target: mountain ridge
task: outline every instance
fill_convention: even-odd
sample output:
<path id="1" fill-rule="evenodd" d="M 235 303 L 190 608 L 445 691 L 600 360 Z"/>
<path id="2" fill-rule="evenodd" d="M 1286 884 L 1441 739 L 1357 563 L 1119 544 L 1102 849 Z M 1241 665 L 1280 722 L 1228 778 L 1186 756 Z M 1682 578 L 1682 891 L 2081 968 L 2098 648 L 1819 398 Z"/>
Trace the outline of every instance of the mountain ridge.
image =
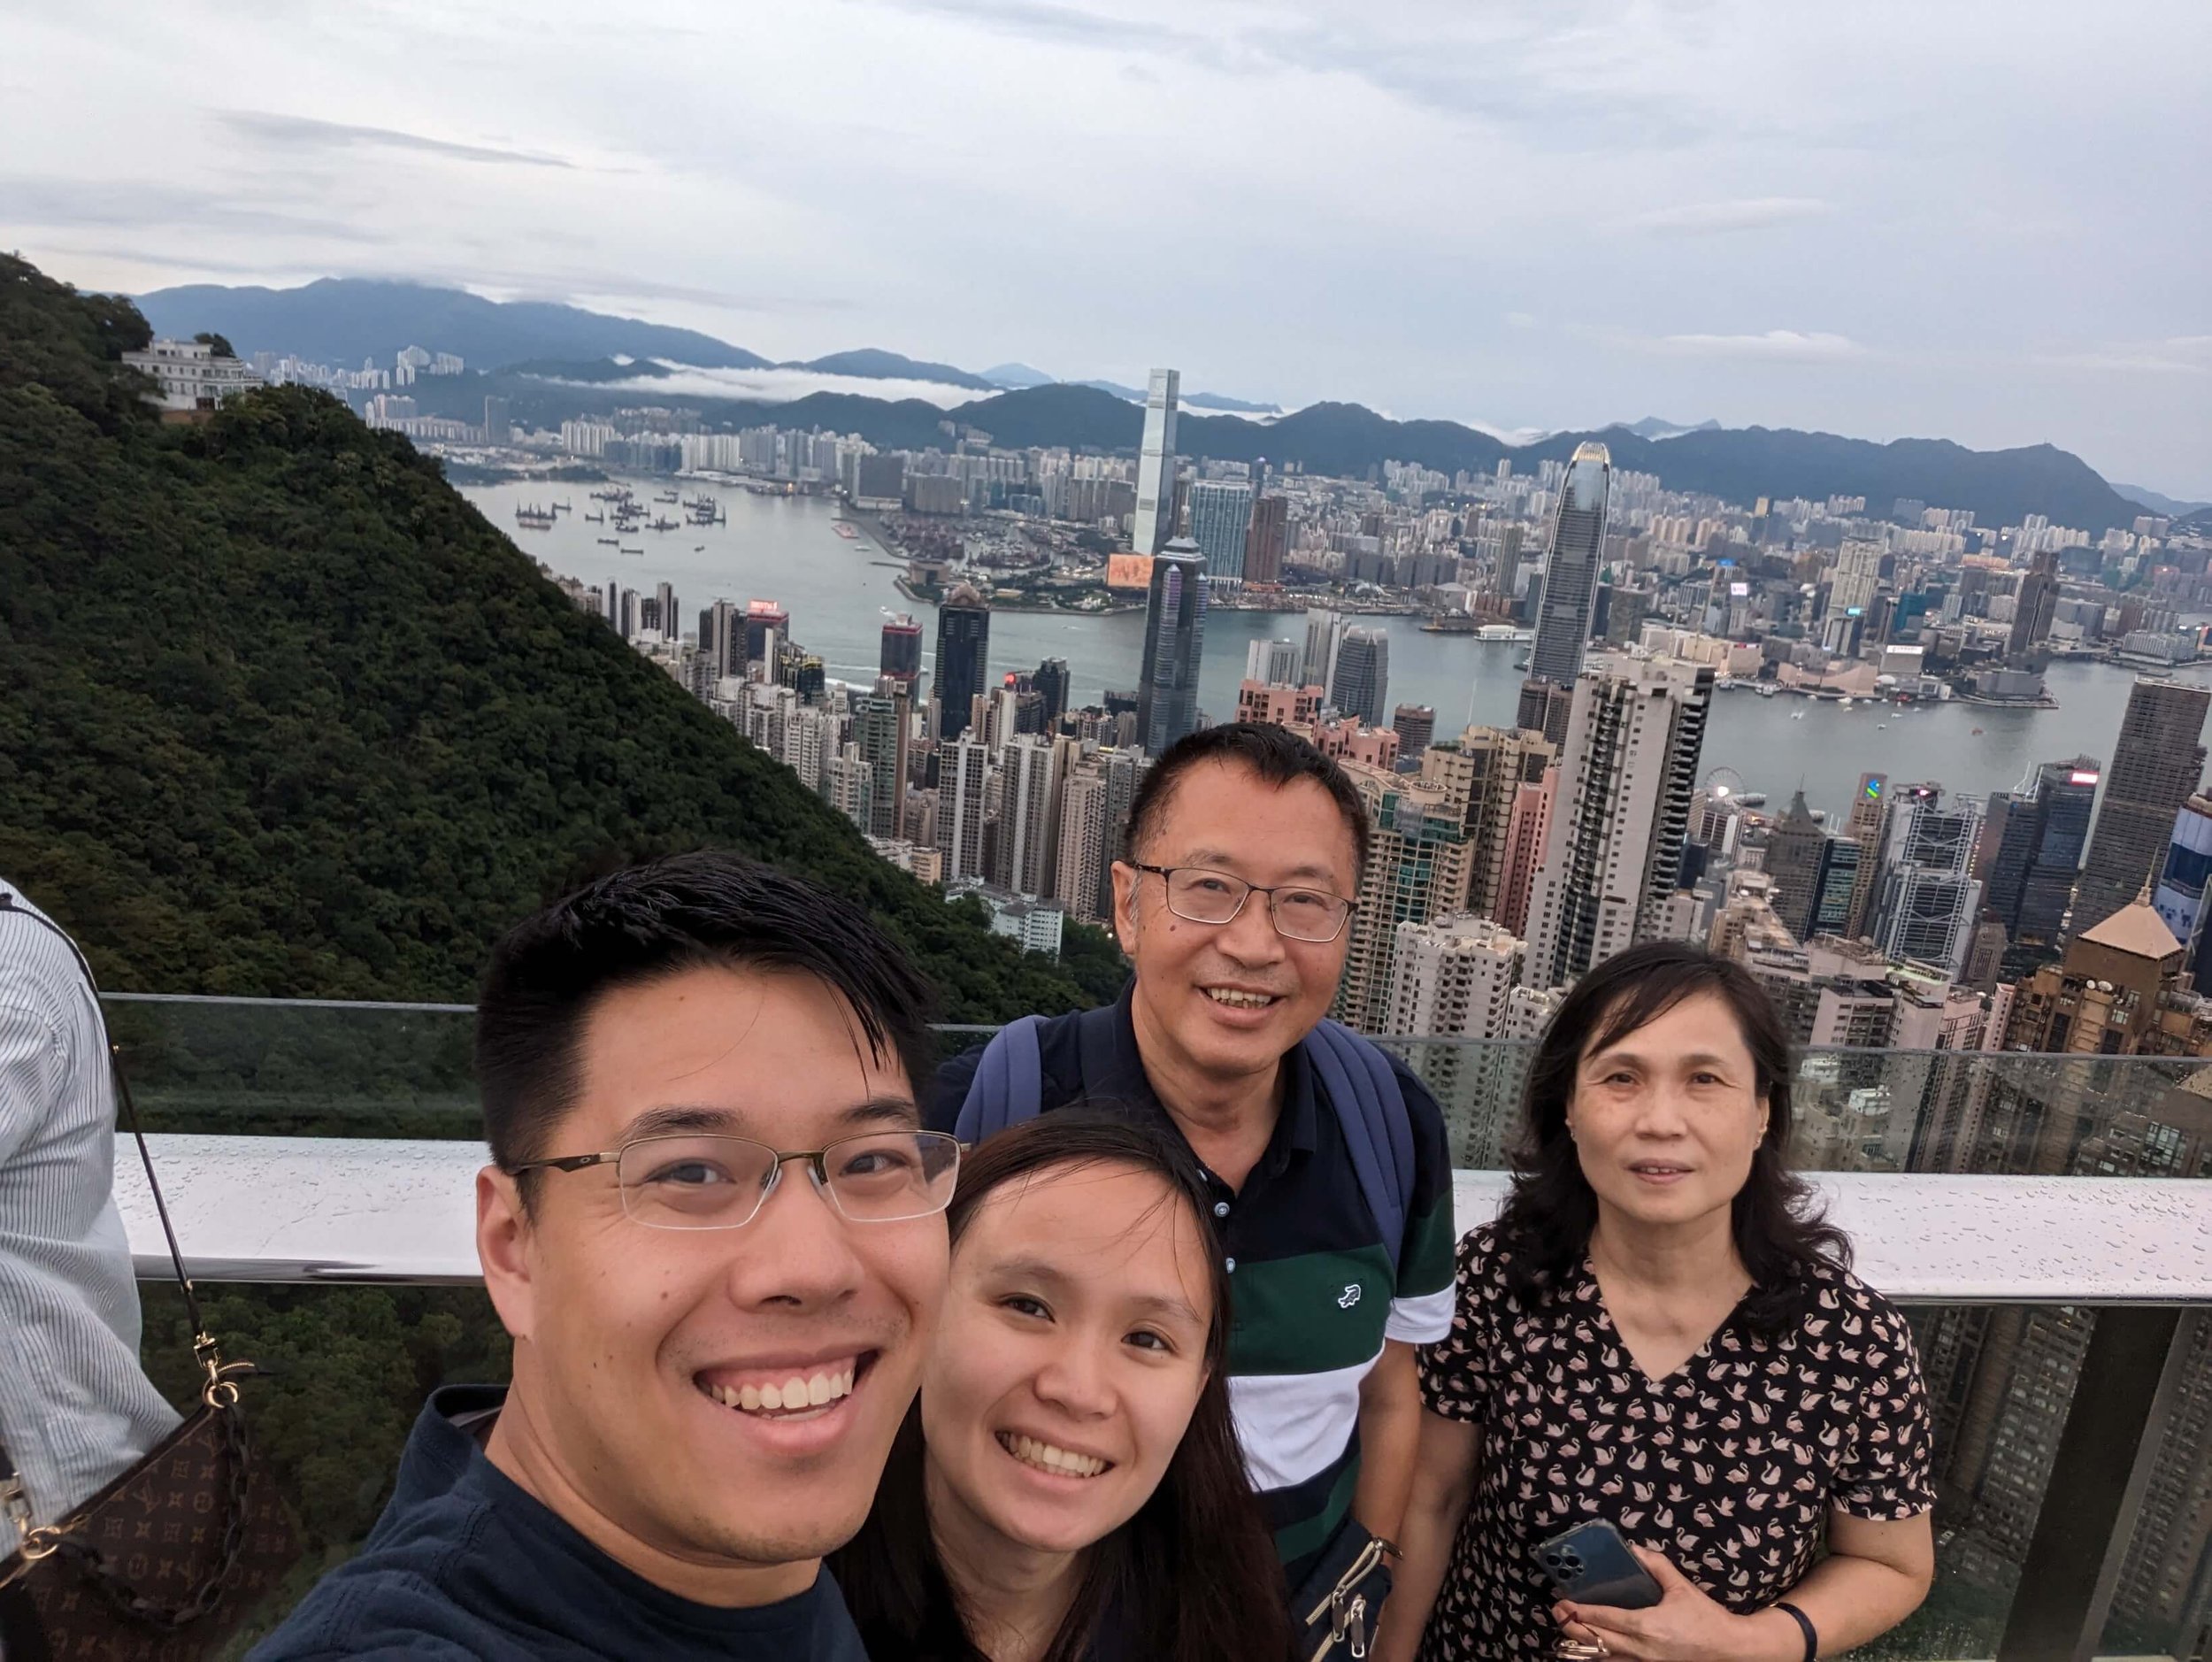
<path id="1" fill-rule="evenodd" d="M 2016 523 L 2027 512 L 2092 531 L 2130 524 L 2145 504 L 2117 491 L 2079 458 L 2049 445 L 1979 452 L 1939 438 L 1874 442 L 1786 428 L 1678 428 L 1654 417 L 1593 432 L 1556 433 L 1520 447 L 1461 423 L 1438 419 L 1394 420 L 1355 404 L 1327 400 L 1262 422 L 1227 410 L 1207 412 L 1187 401 L 1179 430 L 1179 449 L 1210 459 L 1295 461 L 1311 470 L 1359 477 L 1387 460 L 1412 461 L 1447 473 L 1564 458 L 1586 437 L 1609 443 L 1618 465 L 1661 474 L 1671 489 L 1712 494 L 1747 506 L 1758 497 L 1866 496 L 1870 512 L 1885 513 L 1899 497 L 1973 511 L 1985 523 Z M 916 449 L 943 442 L 943 421 L 972 427 L 1005 443 L 1135 449 L 1142 424 L 1134 389 L 1056 381 L 994 391 L 948 412 L 925 401 L 822 392 L 787 401 L 685 396 L 684 402 L 731 418 L 858 432 L 872 442 Z M 579 329 L 613 331 L 608 343 L 580 354 L 528 350 L 508 359 L 549 379 L 564 359 L 681 357 L 668 339 L 678 336 L 700 368 L 795 369 L 907 380 L 953 373 L 980 393 L 993 383 L 954 367 L 874 348 L 783 365 L 705 335 L 532 302 L 519 321 L 537 331 L 583 319 Z M 626 395 L 562 386 L 557 408 L 543 379 L 496 366 L 488 373 L 419 379 L 411 390 L 425 411 L 476 421 L 486 391 L 510 395 L 517 417 L 551 423 L 582 410 L 611 410 Z M 227 289 L 208 285 L 149 295 L 155 326 L 173 334 L 219 329 L 243 352 L 257 350 L 262 321 L 212 305 L 213 295 L 343 297 L 359 280 L 324 280 L 298 290 Z M 458 296 L 465 319 L 496 318 L 505 308 L 460 291 L 400 284 L 370 284 L 371 298 Z M 613 373 L 602 368 L 566 379 L 608 381 Z M 452 342 L 424 340 L 422 345 L 471 354 Z M 632 373 L 660 379 L 662 372 L 642 365 Z"/>

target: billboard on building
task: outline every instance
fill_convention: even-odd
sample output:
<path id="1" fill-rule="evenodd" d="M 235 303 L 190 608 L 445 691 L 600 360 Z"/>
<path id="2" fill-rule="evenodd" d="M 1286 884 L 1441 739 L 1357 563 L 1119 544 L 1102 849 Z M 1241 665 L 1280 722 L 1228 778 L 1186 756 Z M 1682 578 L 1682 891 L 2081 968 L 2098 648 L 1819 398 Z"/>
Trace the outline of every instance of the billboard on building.
<path id="1" fill-rule="evenodd" d="M 1155 558 L 1150 554 L 1120 553 L 1109 556 L 1105 585 L 1110 590 L 1148 591 Z"/>

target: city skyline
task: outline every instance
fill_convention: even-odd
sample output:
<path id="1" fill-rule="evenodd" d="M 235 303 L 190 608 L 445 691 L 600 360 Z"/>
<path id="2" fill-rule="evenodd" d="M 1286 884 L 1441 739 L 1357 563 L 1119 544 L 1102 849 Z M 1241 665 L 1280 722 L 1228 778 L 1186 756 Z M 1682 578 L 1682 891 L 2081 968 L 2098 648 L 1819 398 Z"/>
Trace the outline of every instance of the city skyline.
<path id="1" fill-rule="evenodd" d="M 488 294 L 567 298 L 692 326 L 789 358 L 872 342 L 984 368 L 1010 358 L 1141 385 L 1147 363 L 1180 363 L 1190 383 L 1294 406 L 1323 397 L 1512 429 L 1582 430 L 1647 414 L 2003 446 L 2053 441 L 2116 479 L 2202 500 L 2212 345 L 2201 291 L 2207 218 L 2166 184 L 2162 158 L 2202 150 L 2208 115 L 2185 79 L 2212 26 L 2200 7 L 2144 3 L 2116 22 L 2043 4 L 2007 28 L 1901 6 L 1871 17 L 1794 17 L 1746 6 L 1362 11 L 1308 0 L 1261 12 L 1152 6 L 845 4 L 761 19 L 740 38 L 654 13 L 618 28 L 590 12 L 388 7 L 357 17 L 234 18 L 187 4 L 118 32 L 96 8 L 0 20 L 0 50 L 24 72 L 0 112 L 15 169 L 0 184 L 0 214 L 27 253 L 83 286 L 138 291 L 189 280 L 294 282 L 332 273 L 456 281 Z M 1150 233 L 1169 158 L 1184 182 L 1178 212 L 1210 227 L 1206 264 L 1070 266 L 1070 243 Z M 1053 192 L 995 158 L 1052 154 Z M 1287 239 L 1321 202 L 1334 234 Z M 1526 258 L 1482 260 L 1502 239 Z"/>

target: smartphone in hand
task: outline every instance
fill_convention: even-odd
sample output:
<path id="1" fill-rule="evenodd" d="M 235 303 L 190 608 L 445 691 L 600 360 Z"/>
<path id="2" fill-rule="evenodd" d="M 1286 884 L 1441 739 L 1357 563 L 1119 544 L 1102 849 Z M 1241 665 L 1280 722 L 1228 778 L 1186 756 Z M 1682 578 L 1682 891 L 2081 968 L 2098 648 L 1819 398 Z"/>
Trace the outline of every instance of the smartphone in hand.
<path id="1" fill-rule="evenodd" d="M 1579 1604 L 1632 1609 L 1651 1607 L 1662 1602 L 1663 1589 L 1636 1558 L 1616 1526 L 1608 1520 L 1588 1520 L 1540 1543 L 1533 1550 L 1538 1564 L 1560 1597 Z"/>

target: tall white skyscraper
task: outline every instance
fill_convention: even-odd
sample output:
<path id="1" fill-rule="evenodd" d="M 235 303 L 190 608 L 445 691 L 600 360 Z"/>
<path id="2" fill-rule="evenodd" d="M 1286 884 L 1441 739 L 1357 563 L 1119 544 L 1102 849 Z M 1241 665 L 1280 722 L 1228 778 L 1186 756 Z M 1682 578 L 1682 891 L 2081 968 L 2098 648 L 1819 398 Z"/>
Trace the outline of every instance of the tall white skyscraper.
<path id="1" fill-rule="evenodd" d="M 1307 610 L 1302 672 L 1299 684 L 1329 687 L 1333 681 L 1338 649 L 1345 628 L 1344 615 L 1333 611 L 1318 608 Z"/>
<path id="2" fill-rule="evenodd" d="M 1156 367 L 1151 372 L 1146 403 L 1132 544 L 1134 553 L 1156 554 L 1174 533 L 1173 514 L 1176 467 L 1176 432 L 1179 371 Z"/>
<path id="3" fill-rule="evenodd" d="M 1715 675 L 1714 668 L 1670 658 L 1601 656 L 1592 658 L 1576 681 L 1542 860 L 1532 891 L 1525 981 L 1538 989 L 1571 983 L 1595 964 L 1637 943 L 1665 936 L 1668 904 L 1676 891 Z"/>
<path id="4" fill-rule="evenodd" d="M 1303 654 L 1299 642 L 1290 640 L 1262 640 L 1252 642 L 1248 646 L 1245 678 L 1270 685 L 1302 685 Z"/>
<path id="5" fill-rule="evenodd" d="M 1108 866 L 1110 843 L 1107 814 L 1110 788 L 1106 766 L 1094 757 L 1075 762 L 1063 787 L 1054 896 L 1078 920 L 1106 923 L 1109 908 L 1100 904 L 1101 874 Z"/>
<path id="6" fill-rule="evenodd" d="M 1393 1035 L 1495 1039 L 1503 1035 L 1508 995 L 1520 981 L 1525 945 L 1495 921 L 1462 913 L 1425 923 L 1409 919 L 1396 926 L 1385 1031 Z"/>

